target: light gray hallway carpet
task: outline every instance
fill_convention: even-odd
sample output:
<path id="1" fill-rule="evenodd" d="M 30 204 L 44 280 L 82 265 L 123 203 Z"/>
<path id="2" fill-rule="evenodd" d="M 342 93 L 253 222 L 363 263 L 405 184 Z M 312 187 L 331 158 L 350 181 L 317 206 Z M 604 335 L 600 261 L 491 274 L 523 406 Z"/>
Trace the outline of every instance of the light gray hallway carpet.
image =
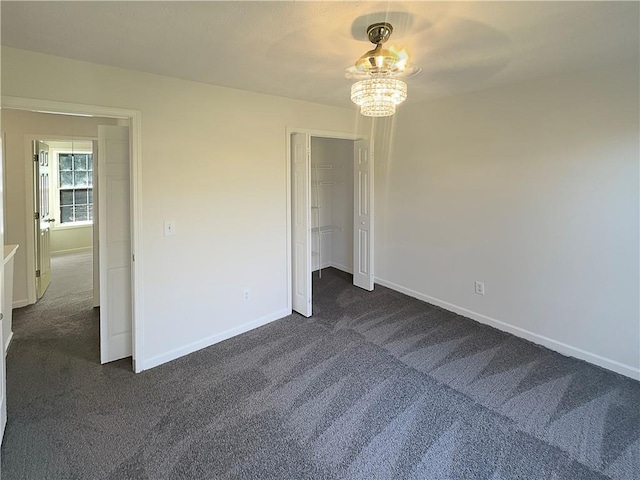
<path id="1" fill-rule="evenodd" d="M 296 314 L 141 374 L 133 374 L 128 360 L 99 366 L 97 313 L 91 307 L 90 256 L 56 258 L 53 284 L 40 304 L 15 311 L 15 338 L 9 352 L 7 380 L 9 421 L 2 447 L 2 479 L 488 479 L 637 479 L 640 468 L 640 383 L 572 359 L 379 286 L 371 293 L 350 286 L 350 275 L 327 269 L 314 283 L 315 315 L 308 320 Z"/>

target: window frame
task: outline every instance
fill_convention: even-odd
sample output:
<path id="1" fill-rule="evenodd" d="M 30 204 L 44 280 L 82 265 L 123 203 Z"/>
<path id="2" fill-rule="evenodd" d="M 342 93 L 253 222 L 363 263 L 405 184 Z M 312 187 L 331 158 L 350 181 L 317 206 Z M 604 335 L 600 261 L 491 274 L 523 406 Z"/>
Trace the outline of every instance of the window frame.
<path id="1" fill-rule="evenodd" d="M 54 230 L 61 230 L 88 227 L 93 227 L 93 220 L 71 222 L 61 223 L 60 200 L 60 190 L 59 154 L 89 154 L 93 156 L 93 150 L 87 149 L 52 148 L 50 151 L 50 164 L 53 175 L 50 175 L 50 192 L 53 192 L 50 196 L 50 210 L 53 214 L 52 216 L 55 220 L 51 227 Z M 87 188 L 92 190 L 95 195 L 95 185 L 93 185 L 95 178 L 95 163 L 91 172 L 91 180 L 92 186 Z M 95 197 L 92 204 L 95 208 Z M 95 211 L 93 215 L 95 218 Z"/>

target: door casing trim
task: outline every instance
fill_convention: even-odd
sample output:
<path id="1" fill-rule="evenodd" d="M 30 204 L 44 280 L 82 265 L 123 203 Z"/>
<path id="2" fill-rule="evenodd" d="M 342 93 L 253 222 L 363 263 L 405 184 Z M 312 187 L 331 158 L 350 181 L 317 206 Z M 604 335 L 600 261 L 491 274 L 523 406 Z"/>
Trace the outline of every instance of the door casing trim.
<path id="1" fill-rule="evenodd" d="M 368 140 L 371 160 L 371 167 L 372 173 L 374 168 L 374 144 L 373 135 L 369 136 L 350 132 L 339 132 L 293 127 L 286 127 L 285 132 L 286 136 L 285 143 L 286 199 L 286 246 L 287 298 L 287 307 L 288 315 L 292 314 L 292 227 L 291 216 L 292 212 L 291 197 L 291 135 L 297 133 L 304 134 L 308 134 L 312 137 L 352 140 Z M 372 202 L 374 197 L 372 190 L 371 195 Z"/>
<path id="2" fill-rule="evenodd" d="M 141 213 L 142 207 L 142 178 L 141 174 L 142 154 L 142 144 L 141 111 L 131 109 L 45 100 L 22 97 L 2 96 L 1 100 L 2 108 L 32 111 L 38 113 L 44 112 L 57 114 L 84 115 L 124 119 L 129 119 L 130 137 L 130 150 L 131 166 L 130 175 L 131 203 L 130 208 L 132 259 L 132 306 L 133 368 L 136 373 L 143 371 L 144 357 L 143 353 L 144 347 L 143 335 L 144 319 L 144 309 L 142 292 L 143 278 L 142 280 L 143 263 Z M 27 222 L 27 240 L 31 236 L 30 232 L 33 228 L 33 222 Z M 29 189 L 33 188 L 31 179 L 29 179 Z M 35 297 L 35 282 L 32 289 Z M 33 258 L 31 266 L 36 263 Z M 31 250 L 33 252 L 33 244 Z"/>

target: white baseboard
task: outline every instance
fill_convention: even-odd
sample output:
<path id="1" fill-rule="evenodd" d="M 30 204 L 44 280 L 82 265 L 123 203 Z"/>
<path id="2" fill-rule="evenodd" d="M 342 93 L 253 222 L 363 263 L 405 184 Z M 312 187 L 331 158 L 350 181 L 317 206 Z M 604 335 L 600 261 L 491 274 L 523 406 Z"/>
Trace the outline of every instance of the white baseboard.
<path id="1" fill-rule="evenodd" d="M 333 262 L 330 266 L 337 269 L 350 274 L 353 274 L 353 269 L 350 267 L 340 264 Z"/>
<path id="2" fill-rule="evenodd" d="M 316 266 L 318 265 L 312 266 L 312 272 L 315 272 L 319 270 L 319 269 L 323 269 L 328 268 L 332 266 L 331 262 L 323 262 L 322 266 L 320 267 Z"/>
<path id="3" fill-rule="evenodd" d="M 210 346 L 230 338 L 246 332 L 287 316 L 291 314 L 291 310 L 283 309 L 269 315 L 233 328 L 229 329 L 217 334 L 170 351 L 143 361 L 143 366 L 142 370 L 147 370 Z"/>
<path id="4" fill-rule="evenodd" d="M 4 353 L 5 357 L 6 357 L 8 349 L 10 345 L 14 334 L 13 333 L 11 331 L 9 335 L 5 342 L 4 349 Z"/>
<path id="5" fill-rule="evenodd" d="M 20 308 L 27 306 L 31 304 L 28 299 L 21 299 L 19 300 L 14 300 L 12 303 L 12 307 L 13 309 Z"/>
<path id="6" fill-rule="evenodd" d="M 50 252 L 52 256 L 66 254 L 74 253 L 89 252 L 93 250 L 93 249 L 92 245 L 88 247 L 84 247 L 72 249 L 63 250 L 55 251 Z"/>
<path id="7" fill-rule="evenodd" d="M 461 315 L 524 339 L 548 348 L 564 355 L 577 358 L 613 371 L 640 381 L 640 369 L 584 350 L 533 332 L 467 309 L 413 290 L 386 280 L 376 277 L 374 282 L 391 289 Z"/>
<path id="8" fill-rule="evenodd" d="M 337 262 L 324 262 L 321 268 L 323 269 L 330 268 L 335 268 L 337 269 L 345 272 L 351 274 L 353 273 L 353 269 L 344 265 L 336 263 Z M 312 270 L 315 272 L 319 270 L 320 269 L 316 268 Z"/>

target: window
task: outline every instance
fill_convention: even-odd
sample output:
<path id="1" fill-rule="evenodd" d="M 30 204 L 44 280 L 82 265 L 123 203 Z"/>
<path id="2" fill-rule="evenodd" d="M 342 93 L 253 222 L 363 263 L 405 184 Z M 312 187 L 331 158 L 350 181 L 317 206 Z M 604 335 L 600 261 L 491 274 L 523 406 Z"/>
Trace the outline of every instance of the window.
<path id="1" fill-rule="evenodd" d="M 80 223 L 91 223 L 93 219 L 93 157 L 91 153 L 79 153 L 59 152 L 58 157 L 58 173 L 59 213 L 60 225 L 70 225 Z"/>

